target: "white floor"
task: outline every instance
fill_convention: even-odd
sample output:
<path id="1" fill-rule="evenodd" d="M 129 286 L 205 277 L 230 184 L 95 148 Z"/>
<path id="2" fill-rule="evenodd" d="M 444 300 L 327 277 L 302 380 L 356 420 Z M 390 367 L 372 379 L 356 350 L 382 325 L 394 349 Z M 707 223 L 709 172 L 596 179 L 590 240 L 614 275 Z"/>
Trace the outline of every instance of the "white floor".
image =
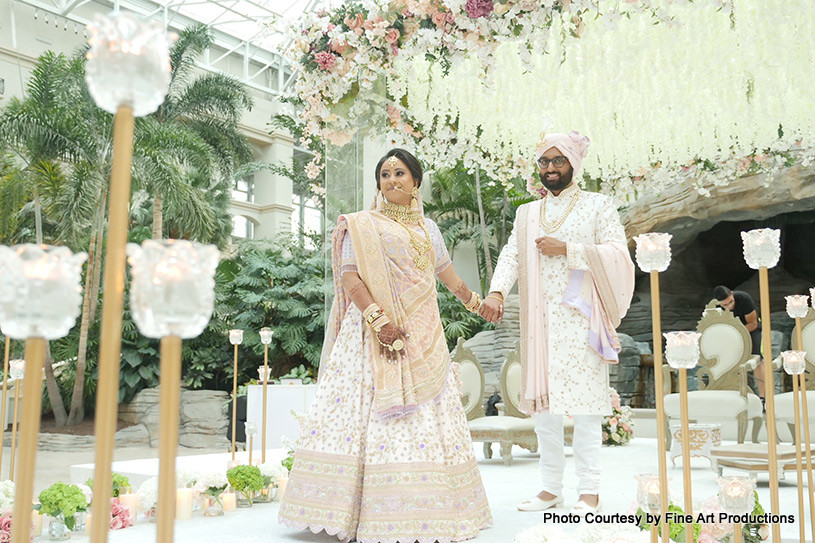
<path id="1" fill-rule="evenodd" d="M 475 541 L 479 543 L 511 543 L 515 534 L 542 521 L 542 513 L 519 513 L 515 507 L 518 502 L 537 493 L 539 477 L 537 456 L 517 448 L 514 452 L 515 461 L 511 467 L 504 466 L 497 453 L 492 460 L 484 460 L 479 443 L 475 447 L 484 483 L 489 496 L 495 525 L 483 531 Z M 192 520 L 176 522 L 176 543 L 211 542 L 224 543 L 269 542 L 329 543 L 337 539 L 326 535 L 292 530 L 277 524 L 278 503 L 256 505 L 252 508 L 235 511 L 219 518 L 203 518 L 198 512 Z M 636 498 L 636 485 L 634 477 L 638 473 L 657 472 L 656 440 L 649 438 L 635 438 L 631 444 L 623 447 L 604 447 L 602 454 L 603 477 L 601 495 L 606 513 L 627 512 Z M 717 492 L 716 476 L 705 459 L 692 459 L 693 498 L 695 502 L 703 501 Z M 110 543 L 143 543 L 155 541 L 155 525 L 141 522 L 134 527 L 110 533 Z M 780 494 L 781 512 L 798 515 L 796 479 L 793 471 L 781 485 Z M 567 472 L 564 480 L 566 507 L 557 511 L 565 512 L 576 499 L 575 490 L 576 483 L 571 458 L 567 458 Z M 677 459 L 677 468 L 668 467 L 674 502 L 682 503 L 682 478 L 681 459 Z M 761 503 L 769 513 L 770 507 L 769 486 L 766 475 L 759 478 L 758 490 Z M 797 541 L 798 531 L 797 523 L 780 526 L 784 543 Z M 75 534 L 72 540 L 78 543 L 85 543 L 89 538 Z M 806 517 L 808 540 L 812 542 L 808 512 Z M 47 540 L 45 536 L 34 541 Z"/>

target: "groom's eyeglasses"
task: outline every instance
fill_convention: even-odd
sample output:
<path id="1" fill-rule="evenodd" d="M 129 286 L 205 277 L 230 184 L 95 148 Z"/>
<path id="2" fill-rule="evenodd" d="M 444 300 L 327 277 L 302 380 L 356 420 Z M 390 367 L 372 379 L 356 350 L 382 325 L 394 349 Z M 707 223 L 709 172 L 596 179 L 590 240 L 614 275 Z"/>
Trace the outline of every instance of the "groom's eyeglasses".
<path id="1" fill-rule="evenodd" d="M 538 161 L 538 165 L 542 168 L 547 168 L 550 162 L 557 168 L 563 167 L 567 163 L 568 159 L 564 156 L 558 156 L 551 159 L 546 158 L 542 156 Z"/>

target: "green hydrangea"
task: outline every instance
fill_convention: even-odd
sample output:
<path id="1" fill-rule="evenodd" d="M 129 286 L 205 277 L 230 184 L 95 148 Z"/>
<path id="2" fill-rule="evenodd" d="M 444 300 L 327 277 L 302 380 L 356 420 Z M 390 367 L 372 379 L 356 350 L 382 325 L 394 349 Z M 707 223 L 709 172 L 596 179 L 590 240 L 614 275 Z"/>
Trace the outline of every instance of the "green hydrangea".
<path id="1" fill-rule="evenodd" d="M 259 491 L 263 486 L 263 478 L 259 468 L 255 466 L 240 465 L 232 468 L 227 471 L 227 478 L 230 485 L 234 490 L 241 492 L 248 492 Z"/>
<path id="2" fill-rule="evenodd" d="M 45 514 L 52 517 L 63 516 L 66 525 L 69 529 L 73 529 L 75 520 L 74 516 L 77 512 L 86 510 L 88 505 L 84 492 L 76 485 L 59 482 L 53 484 L 39 494 L 39 501 L 41 505 L 40 514 Z"/>
<path id="3" fill-rule="evenodd" d="M 128 477 L 114 472 L 112 475 L 112 497 L 119 497 L 119 495 L 130 488 L 130 482 Z M 85 484 L 93 490 L 93 484 L 94 482 L 92 478 L 89 478 Z"/>

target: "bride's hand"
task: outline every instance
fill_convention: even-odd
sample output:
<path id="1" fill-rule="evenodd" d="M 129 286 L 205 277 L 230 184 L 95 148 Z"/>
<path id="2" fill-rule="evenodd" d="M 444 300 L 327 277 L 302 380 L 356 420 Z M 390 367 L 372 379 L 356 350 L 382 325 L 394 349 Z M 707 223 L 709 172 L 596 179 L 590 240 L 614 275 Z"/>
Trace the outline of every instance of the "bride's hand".
<path id="1" fill-rule="evenodd" d="M 377 334 L 380 344 L 380 355 L 390 361 L 395 362 L 398 360 L 398 356 L 404 353 L 406 338 L 406 334 L 393 323 L 386 323 Z"/>

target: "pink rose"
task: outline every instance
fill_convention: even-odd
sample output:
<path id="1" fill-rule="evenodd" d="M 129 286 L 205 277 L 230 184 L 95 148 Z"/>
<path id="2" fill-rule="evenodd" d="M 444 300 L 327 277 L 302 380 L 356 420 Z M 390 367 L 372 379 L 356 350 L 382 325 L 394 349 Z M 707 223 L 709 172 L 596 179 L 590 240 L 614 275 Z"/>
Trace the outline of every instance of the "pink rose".
<path id="1" fill-rule="evenodd" d="M 371 20 L 365 20 L 362 25 L 364 30 L 372 31 L 374 28 L 374 22 Z"/>
<path id="2" fill-rule="evenodd" d="M 390 28 L 392 29 L 388 30 L 385 36 L 385 41 L 390 44 L 395 44 L 398 40 L 400 36 L 399 30 L 394 28 Z"/>
<path id="3" fill-rule="evenodd" d="M 613 427 L 617 425 L 618 423 L 618 421 L 616 417 L 612 417 L 609 421 L 609 425 Z"/>
<path id="4" fill-rule="evenodd" d="M 336 39 L 332 39 L 329 44 L 330 49 L 335 52 L 341 55 L 345 53 L 348 49 L 348 44 L 343 40 Z"/>
<path id="5" fill-rule="evenodd" d="M 345 17 L 344 22 L 351 30 L 355 30 L 362 27 L 363 19 L 362 15 L 358 13 L 354 17 L 348 16 Z"/>
<path id="6" fill-rule="evenodd" d="M 432 17 L 432 22 L 438 27 L 443 27 L 447 20 L 447 13 L 441 12 L 436 12 Z"/>
<path id="7" fill-rule="evenodd" d="M 391 104 L 387 104 L 386 107 L 389 120 L 391 124 L 395 127 L 401 119 L 401 113 L 399 109 Z"/>
<path id="8" fill-rule="evenodd" d="M 123 528 L 123 523 L 120 517 L 116 516 L 111 517 L 110 528 L 112 530 L 118 530 Z"/>
<path id="9" fill-rule="evenodd" d="M 325 51 L 320 51 L 314 55 L 314 59 L 320 68 L 326 71 L 330 70 L 334 66 L 336 62 L 336 57 L 332 53 Z"/>
<path id="10" fill-rule="evenodd" d="M 468 16 L 473 19 L 477 18 L 488 17 L 494 11 L 494 5 L 492 0 L 467 0 L 465 6 Z"/>
<path id="11" fill-rule="evenodd" d="M 619 410 L 621 406 L 621 402 L 619 396 L 615 395 L 611 397 L 611 404 L 614 409 L 618 409 Z"/>
<path id="12" fill-rule="evenodd" d="M 628 433 L 630 432 L 630 426 L 626 423 L 622 423 L 622 425 L 621 426 L 624 431 Z"/>
<path id="13" fill-rule="evenodd" d="M 609 439 L 609 434 L 607 432 L 603 432 L 602 434 L 602 438 L 604 442 L 605 441 Z"/>
<path id="14" fill-rule="evenodd" d="M 0 543 L 8 543 L 10 540 L 10 532 L 0 531 Z"/>
<path id="15" fill-rule="evenodd" d="M 0 531 L 9 532 L 11 531 L 12 519 L 10 514 L 4 514 L 0 519 Z"/>
<path id="16" fill-rule="evenodd" d="M 446 21 L 451 24 L 455 22 L 455 17 L 452 12 L 447 12 L 446 15 Z"/>

